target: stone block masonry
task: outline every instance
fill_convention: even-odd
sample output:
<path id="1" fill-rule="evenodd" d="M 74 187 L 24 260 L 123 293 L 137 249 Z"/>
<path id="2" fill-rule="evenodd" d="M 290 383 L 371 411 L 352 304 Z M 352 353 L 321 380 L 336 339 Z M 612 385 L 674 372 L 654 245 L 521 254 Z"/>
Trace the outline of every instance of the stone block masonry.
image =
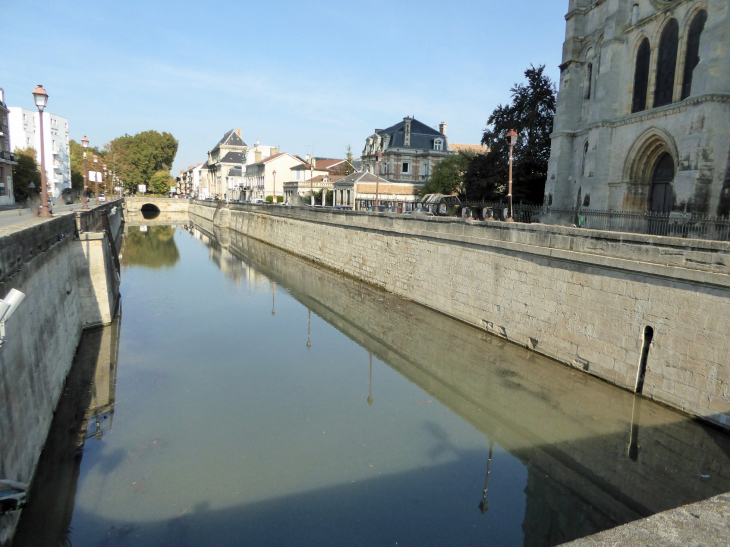
<path id="1" fill-rule="evenodd" d="M 198 201 L 190 205 L 190 213 L 372 284 L 463 321 L 634 392 L 648 329 L 651 333 L 642 395 L 730 429 L 730 255 L 730 243 L 688 240 L 537 225 L 467 222 L 449 219 L 409 217 L 267 206 L 230 205 L 227 214 L 215 213 L 216 204 Z"/>
<path id="2" fill-rule="evenodd" d="M 0 478 L 24 482 L 31 481 L 83 329 L 110 323 L 118 300 L 119 278 L 110 241 L 120 234 L 123 221 L 121 202 L 112 202 L 77 215 L 66 214 L 29 227 L 12 227 L 0 231 L 0 297 L 4 297 L 12 287 L 25 293 L 26 297 L 6 325 L 6 338 L 0 347 Z M 14 513 L 0 517 L 0 546 L 9 543 L 19 515 Z"/>

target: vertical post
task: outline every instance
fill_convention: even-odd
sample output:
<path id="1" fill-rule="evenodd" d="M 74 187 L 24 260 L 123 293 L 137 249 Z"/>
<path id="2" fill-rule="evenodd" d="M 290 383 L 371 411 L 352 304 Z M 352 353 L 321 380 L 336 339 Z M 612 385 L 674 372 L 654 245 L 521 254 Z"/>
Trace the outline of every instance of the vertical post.
<path id="1" fill-rule="evenodd" d="M 98 188 L 98 175 L 96 171 L 94 171 L 95 173 L 95 180 L 94 178 L 95 186 L 95 202 L 97 206 L 99 205 Z M 95 166 L 94 169 L 96 169 L 96 165 L 98 162 L 98 156 L 94 154 L 94 162 Z"/>
<path id="2" fill-rule="evenodd" d="M 310 162 L 310 204 L 313 208 L 314 204 L 313 183 L 313 166 Z"/>
<path id="3" fill-rule="evenodd" d="M 275 205 L 277 204 L 276 188 L 275 183 L 276 171 L 275 169 L 272 173 L 273 177 L 273 191 L 272 204 Z"/>
<path id="4" fill-rule="evenodd" d="M 379 213 L 379 180 L 380 162 L 382 157 L 382 153 L 377 153 L 376 172 L 376 190 L 375 211 Z"/>
<path id="5" fill-rule="evenodd" d="M 82 209 L 89 209 L 88 204 L 88 195 L 87 191 L 88 181 L 87 158 L 86 149 L 83 153 L 84 177 L 84 185 L 82 197 Z"/>
<path id="6" fill-rule="evenodd" d="M 512 194 L 513 178 L 513 150 L 517 140 L 517 132 L 511 128 L 507 135 L 510 147 L 509 160 L 509 170 L 508 193 L 508 216 L 507 221 L 513 222 L 513 198 Z"/>
<path id="7" fill-rule="evenodd" d="M 41 193 L 41 202 L 39 212 L 39 217 L 45 218 L 49 218 L 52 216 L 48 208 L 48 204 L 47 181 L 45 163 L 44 135 L 43 126 L 43 111 L 39 109 L 40 124 L 41 156 L 41 180 L 42 184 Z"/>

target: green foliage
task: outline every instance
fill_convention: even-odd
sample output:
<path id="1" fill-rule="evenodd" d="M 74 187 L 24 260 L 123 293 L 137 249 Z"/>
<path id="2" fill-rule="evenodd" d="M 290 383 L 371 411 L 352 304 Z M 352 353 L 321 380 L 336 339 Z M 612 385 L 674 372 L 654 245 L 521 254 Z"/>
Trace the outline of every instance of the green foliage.
<path id="1" fill-rule="evenodd" d="M 471 164 L 475 159 L 476 154 L 466 151 L 463 151 L 439 161 L 433 168 L 430 180 L 420 191 L 421 196 L 428 194 L 435 193 L 447 195 L 454 193 L 460 195 L 464 195 L 464 178 Z"/>
<path id="2" fill-rule="evenodd" d="M 266 195 L 265 201 L 269 203 L 273 203 L 273 197 L 272 195 L 268 195 L 267 197 Z M 284 196 L 280 195 L 277 195 L 277 203 L 283 203 L 284 199 Z"/>
<path id="3" fill-rule="evenodd" d="M 149 180 L 147 188 L 148 192 L 156 194 L 164 195 L 168 194 L 171 186 L 175 184 L 175 179 L 171 176 L 169 172 L 164 170 L 160 170 L 153 175 Z"/>
<path id="4" fill-rule="evenodd" d="M 15 152 L 17 161 L 17 165 L 13 165 L 13 182 L 14 192 L 16 200 L 21 200 L 30 197 L 31 193 L 35 194 L 41 192 L 41 174 L 40 167 L 36 159 L 36 150 L 32 147 L 28 147 L 23 149 L 16 148 Z M 36 186 L 31 192 L 30 183 Z"/>
<path id="5" fill-rule="evenodd" d="M 506 105 L 499 105 L 490 116 L 481 142 L 489 147 L 486 155 L 477 155 L 465 176 L 466 194 L 469 199 L 498 199 L 506 195 L 508 178 L 509 150 L 506 135 L 511 128 L 516 130 L 518 137 L 514 150 L 513 175 L 513 200 L 539 204 L 543 201 L 545 183 L 547 179 L 547 170 L 556 104 L 556 86 L 545 74 L 543 66 L 536 67 L 532 66 L 525 71 L 526 84 L 517 83 L 511 90 L 513 103 Z"/>
<path id="6" fill-rule="evenodd" d="M 350 144 L 348 144 L 346 151 L 346 163 L 344 172 L 344 176 L 351 174 L 355 171 L 353 166 L 354 158 Z"/>
<path id="7" fill-rule="evenodd" d="M 162 171 L 168 173 L 172 167 L 178 148 L 178 141 L 169 133 L 165 132 L 161 133 L 153 130 L 140 133 L 133 136 L 125 135 L 114 140 L 107 145 L 108 153 L 116 163 L 116 170 L 126 189 L 132 193 L 136 193 L 138 185 L 144 184 L 150 187 L 152 178 Z"/>
<path id="8" fill-rule="evenodd" d="M 179 253 L 174 240 L 175 229 L 171 226 L 149 226 L 147 232 L 136 230 L 130 230 L 129 234 L 124 240 L 121 253 L 122 257 L 121 264 L 128 266 L 132 265 L 153 268 L 173 267 L 179 260 Z"/>

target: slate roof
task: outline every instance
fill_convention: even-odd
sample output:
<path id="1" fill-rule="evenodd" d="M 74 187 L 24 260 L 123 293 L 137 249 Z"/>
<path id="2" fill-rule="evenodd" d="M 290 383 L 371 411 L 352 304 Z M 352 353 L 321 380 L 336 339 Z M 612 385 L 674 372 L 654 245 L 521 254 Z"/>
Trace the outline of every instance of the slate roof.
<path id="1" fill-rule="evenodd" d="M 236 129 L 231 129 L 233 130 L 228 131 L 218 143 L 217 146 L 225 145 L 236 146 L 248 146 L 237 133 Z"/>
<path id="2" fill-rule="evenodd" d="M 241 167 L 234 167 L 229 170 L 228 175 L 230 177 L 240 177 L 242 176 L 242 172 Z"/>
<path id="3" fill-rule="evenodd" d="M 379 180 L 381 183 L 390 181 L 381 176 L 379 178 L 372 174 L 367 172 L 361 172 L 357 171 L 337 181 L 338 184 L 351 184 L 365 182 L 371 182 L 375 183 Z"/>
<path id="4" fill-rule="evenodd" d="M 346 160 L 342 159 L 320 158 L 315 157 L 316 164 L 314 169 L 321 169 L 328 170 L 335 166 L 344 162 Z"/>
<path id="5" fill-rule="evenodd" d="M 410 144 L 407 148 L 404 144 L 405 140 L 405 134 L 404 130 L 405 122 L 402 120 L 398 123 L 384 130 L 377 130 L 376 134 L 380 136 L 390 135 L 390 139 L 389 148 L 426 149 L 433 150 L 434 140 L 440 138 L 447 142 L 446 136 L 438 131 L 415 119 L 411 120 L 411 135 Z"/>
<path id="6" fill-rule="evenodd" d="M 219 159 L 218 163 L 236 164 L 240 164 L 242 162 L 243 156 L 241 152 L 237 152 L 229 151 L 223 157 Z"/>

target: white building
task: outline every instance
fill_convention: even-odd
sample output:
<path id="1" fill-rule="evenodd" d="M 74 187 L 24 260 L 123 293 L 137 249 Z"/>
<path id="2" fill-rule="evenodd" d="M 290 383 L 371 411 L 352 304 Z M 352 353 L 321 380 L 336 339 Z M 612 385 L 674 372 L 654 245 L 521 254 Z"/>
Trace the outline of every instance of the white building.
<path id="1" fill-rule="evenodd" d="M 63 189 L 71 187 L 71 177 L 69 135 L 68 120 L 64 118 L 48 112 L 43 112 L 44 144 L 45 149 L 43 153 L 45 159 L 46 177 L 49 195 L 59 198 Z M 15 149 L 31 146 L 36 150 L 38 163 L 41 163 L 40 121 L 38 111 L 29 110 L 19 107 L 9 107 L 9 122 L 10 138 Z"/>

